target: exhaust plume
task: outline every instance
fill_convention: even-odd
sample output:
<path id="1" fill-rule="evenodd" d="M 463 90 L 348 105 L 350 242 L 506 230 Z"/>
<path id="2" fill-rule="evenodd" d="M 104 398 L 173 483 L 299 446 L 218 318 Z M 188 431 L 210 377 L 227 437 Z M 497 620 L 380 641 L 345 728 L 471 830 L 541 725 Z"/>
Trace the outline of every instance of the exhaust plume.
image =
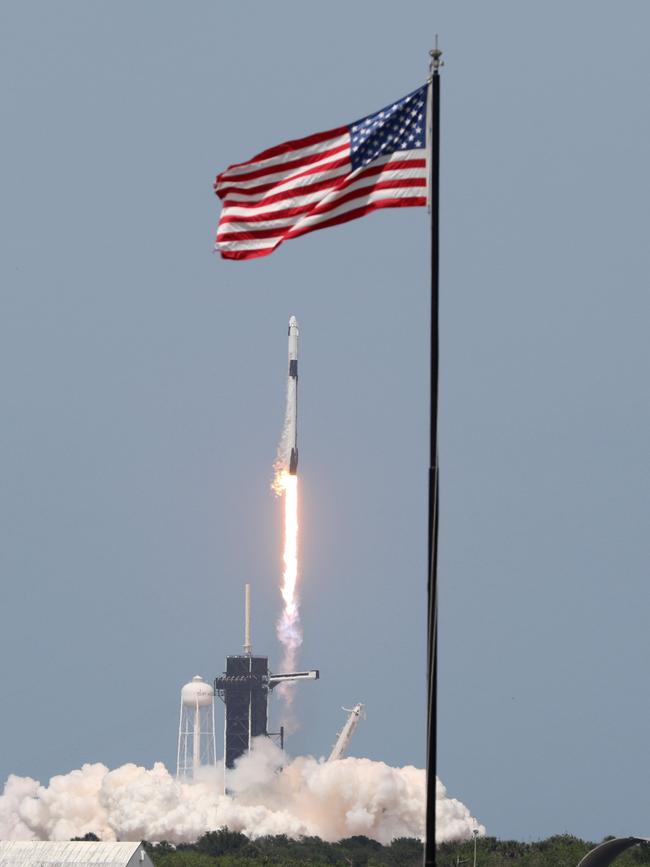
<path id="1" fill-rule="evenodd" d="M 228 795 L 223 794 L 223 764 L 207 770 L 193 783 L 177 781 L 161 762 L 148 769 L 130 763 L 111 771 L 102 764 L 84 764 L 81 769 L 53 777 L 46 786 L 28 777 L 9 776 L 0 799 L 0 840 L 67 840 L 93 831 L 101 840 L 193 842 L 207 831 L 227 827 L 253 837 L 282 834 L 295 838 L 312 834 L 330 842 L 362 833 L 386 845 L 397 836 L 423 837 L 425 826 L 425 771 L 411 766 L 396 768 L 365 758 L 349 758 L 329 763 L 307 756 L 291 760 L 268 739 L 261 737 L 228 775 Z M 486 833 L 462 803 L 447 796 L 444 786 L 438 781 L 436 807 L 440 842 L 470 838 L 474 828 Z"/>
<path id="2" fill-rule="evenodd" d="M 298 543 L 298 475 L 291 471 L 291 453 L 295 446 L 297 401 L 297 376 L 289 375 L 288 379 L 285 417 L 281 439 L 278 448 L 274 469 L 275 473 L 272 487 L 276 494 L 283 498 L 283 568 L 281 590 L 283 609 L 276 625 L 276 632 L 283 649 L 282 670 L 289 672 L 295 670 L 297 666 L 298 654 L 303 638 L 299 612 L 298 582 L 299 578 Z M 293 683 L 287 683 L 280 686 L 276 689 L 290 709 L 293 696 Z"/>
<path id="3" fill-rule="evenodd" d="M 281 591 L 283 602 L 283 610 L 276 625 L 276 631 L 284 652 L 282 663 L 283 670 L 290 672 L 296 669 L 298 652 L 303 639 L 299 613 L 298 578 L 298 476 L 283 472 L 278 480 L 284 500 L 283 543 L 283 569 Z"/>

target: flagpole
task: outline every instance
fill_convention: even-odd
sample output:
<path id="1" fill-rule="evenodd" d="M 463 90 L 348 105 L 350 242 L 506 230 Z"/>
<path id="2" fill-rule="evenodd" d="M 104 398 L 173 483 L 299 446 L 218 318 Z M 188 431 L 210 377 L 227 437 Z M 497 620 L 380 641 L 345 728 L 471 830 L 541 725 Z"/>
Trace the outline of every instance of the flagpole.
<path id="1" fill-rule="evenodd" d="M 439 154 L 440 132 L 440 67 L 443 65 L 436 35 L 434 49 L 430 51 L 430 87 L 429 184 L 429 206 L 431 222 L 431 320 L 430 343 L 430 461 L 428 486 L 428 683 L 427 768 L 427 796 L 424 865 L 435 865 L 437 740 L 437 569 L 439 488 L 438 471 L 438 396 L 439 364 Z"/>

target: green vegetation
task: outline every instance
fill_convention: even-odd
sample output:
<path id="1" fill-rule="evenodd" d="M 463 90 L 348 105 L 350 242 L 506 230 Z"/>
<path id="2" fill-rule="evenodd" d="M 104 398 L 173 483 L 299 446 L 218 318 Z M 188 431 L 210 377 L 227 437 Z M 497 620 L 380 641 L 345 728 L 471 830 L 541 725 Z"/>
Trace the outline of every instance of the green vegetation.
<path id="1" fill-rule="evenodd" d="M 266 837 L 251 841 L 242 834 L 223 829 L 207 833 L 194 844 L 181 844 L 175 847 L 167 843 L 145 845 L 156 867 L 254 867 L 261 864 L 288 867 L 377 867 L 422 867 L 422 845 L 418 840 L 407 838 L 395 839 L 390 846 L 384 846 L 367 837 L 359 836 L 329 844 L 314 836 L 293 840 L 285 836 Z M 502 841 L 488 837 L 477 840 L 477 867 L 576 867 L 580 859 L 596 845 L 568 835 L 561 835 L 533 843 Z M 463 843 L 445 844 L 438 849 L 437 867 L 473 866 L 473 841 Z M 638 865 L 650 865 L 650 844 L 641 844 L 620 856 L 611 867 L 634 867 Z"/>
<path id="2" fill-rule="evenodd" d="M 527 843 L 500 840 L 488 837 L 477 840 L 477 867 L 547 867 L 576 867 L 582 857 L 597 845 L 595 842 L 587 842 L 567 834 L 554 836 L 542 841 Z M 462 867 L 473 867 L 473 841 L 461 844 L 447 844 L 440 847 L 438 857 L 438 867 L 456 867 L 458 861 Z M 642 844 L 629 850 L 613 862 L 612 867 L 634 867 L 634 865 L 650 865 L 650 845 Z"/>
<path id="3" fill-rule="evenodd" d="M 339 867 L 421 867 L 423 847 L 419 840 L 403 838 L 394 840 L 390 846 L 383 846 L 375 840 L 362 836 L 356 836 L 334 843 L 327 843 L 317 837 L 305 837 L 295 841 L 285 836 L 263 837 L 252 841 L 243 835 L 226 829 L 207 833 L 194 844 L 179 844 L 176 848 L 164 842 L 156 845 L 144 844 L 156 867 L 254 867 L 261 864 L 288 867 Z"/>

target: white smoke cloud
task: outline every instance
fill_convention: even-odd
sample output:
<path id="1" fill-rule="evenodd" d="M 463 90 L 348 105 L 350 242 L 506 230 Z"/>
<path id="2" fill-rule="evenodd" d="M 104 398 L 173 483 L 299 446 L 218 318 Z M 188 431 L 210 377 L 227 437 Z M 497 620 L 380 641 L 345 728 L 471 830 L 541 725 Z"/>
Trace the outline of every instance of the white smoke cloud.
<path id="1" fill-rule="evenodd" d="M 67 840 L 93 831 L 101 840 L 167 840 L 174 843 L 193 842 L 205 832 L 226 826 L 253 838 L 284 833 L 289 836 L 315 835 L 331 842 L 360 833 L 386 844 L 398 836 L 423 837 L 425 817 L 425 771 L 411 766 L 396 768 L 364 758 L 349 758 L 329 763 L 309 757 L 290 759 L 269 740 L 262 737 L 228 776 L 229 795 L 223 794 L 223 766 L 204 770 L 200 779 L 192 783 L 179 783 L 160 762 L 148 769 L 130 763 L 110 772 L 103 764 L 86 764 L 80 769 L 52 778 L 46 787 L 27 777 L 9 776 L 0 799 L 0 840 Z M 440 842 L 469 838 L 474 828 L 486 833 L 462 803 L 448 797 L 444 786 L 438 782 L 436 807 Z"/>

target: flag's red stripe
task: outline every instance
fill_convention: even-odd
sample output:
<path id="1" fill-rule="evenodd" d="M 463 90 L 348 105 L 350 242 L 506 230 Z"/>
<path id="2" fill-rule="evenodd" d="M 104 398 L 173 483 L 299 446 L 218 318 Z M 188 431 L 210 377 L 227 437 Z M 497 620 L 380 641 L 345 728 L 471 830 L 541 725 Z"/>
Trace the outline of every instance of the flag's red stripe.
<path id="1" fill-rule="evenodd" d="M 346 157 L 312 168 L 300 173 L 270 183 L 246 188 L 229 187 L 220 189 L 220 196 L 223 197 L 232 193 L 244 195 L 252 195 L 269 191 L 276 187 L 290 183 L 300 178 L 340 168 L 349 163 L 349 157 Z M 391 170 L 426 167 L 426 160 L 394 160 L 379 165 L 378 169 L 384 169 L 389 165 Z M 233 206 L 236 202 L 226 202 L 224 207 Z M 256 205 L 264 204 L 263 200 L 256 203 Z"/>
<path id="2" fill-rule="evenodd" d="M 261 214 L 246 216 L 234 216 L 230 217 L 222 215 L 218 224 L 226 223 L 237 222 L 247 223 L 262 222 L 272 219 L 281 220 L 309 212 L 314 207 L 314 203 L 309 204 L 276 211 L 268 211 Z"/>
<path id="3" fill-rule="evenodd" d="M 304 228 L 298 228 L 290 231 L 284 238 L 284 240 L 302 235 L 318 229 L 334 226 L 362 216 L 370 212 L 379 208 L 390 207 L 421 206 L 426 205 L 427 201 L 426 195 L 422 197 L 396 198 L 382 199 L 329 219 Z"/>
<path id="4" fill-rule="evenodd" d="M 313 203 L 280 210 L 269 211 L 259 214 L 230 216 L 225 213 L 225 207 L 220 219 L 220 223 L 240 222 L 245 223 L 263 222 L 272 219 L 281 220 L 307 213 L 313 210 L 317 204 Z M 401 160 L 384 164 L 382 168 L 386 170 L 397 170 L 401 168 L 425 168 L 426 164 L 426 160 L 411 160 L 409 161 Z M 237 207 L 236 203 L 231 203 L 230 207 Z M 353 179 L 357 180 L 362 175 L 358 175 Z"/>
<path id="5" fill-rule="evenodd" d="M 277 245 L 271 247 L 248 251 L 218 251 L 223 259 L 242 260 L 260 257 L 268 255 L 276 249 Z"/>
<path id="6" fill-rule="evenodd" d="M 334 138 L 348 132 L 348 125 L 312 135 L 303 138 L 290 141 L 270 148 L 258 154 L 249 160 L 241 163 L 232 164 L 223 172 L 221 176 L 225 175 L 232 169 L 249 165 L 262 160 L 271 158 L 288 152 L 317 144 L 330 138 Z"/>
<path id="7" fill-rule="evenodd" d="M 328 189 L 335 189 L 345 183 L 350 176 L 349 174 L 344 174 L 300 186 L 299 188 L 291 188 L 278 193 L 272 193 L 255 202 L 243 202 L 228 199 L 224 201 L 224 212 L 229 208 L 238 209 L 251 209 L 262 208 L 271 204 L 289 199 L 293 199 Z"/>
<path id="8" fill-rule="evenodd" d="M 292 237 L 297 237 L 301 234 L 305 234 L 315 230 L 343 223 L 362 216 L 377 209 L 388 207 L 399 207 L 424 206 L 427 202 L 426 196 L 406 199 L 383 199 L 378 202 L 367 205 L 333 218 L 328 221 L 307 227 L 301 231 L 296 231 Z M 286 238 L 281 238 L 274 246 L 252 250 L 230 251 L 219 251 L 223 259 L 242 260 L 256 258 L 268 255 L 274 251 Z"/>
<path id="9" fill-rule="evenodd" d="M 223 197 L 221 185 L 244 180 L 253 180 L 270 175 L 288 171 L 315 163 L 325 158 L 333 157 L 343 152 L 349 153 L 349 142 L 345 142 L 339 146 L 277 164 L 261 168 L 255 171 L 230 176 L 226 173 L 221 174 L 215 179 L 214 189 L 218 196 Z"/>
<path id="10" fill-rule="evenodd" d="M 282 184 L 285 184 L 310 175 L 333 170 L 351 164 L 347 155 L 324 164 L 310 168 L 302 172 L 277 180 L 264 184 L 257 185 L 252 187 L 240 187 L 232 186 L 224 187 L 219 190 L 219 194 L 222 198 L 232 193 L 251 196 L 268 191 Z"/>
<path id="11" fill-rule="evenodd" d="M 325 203 L 309 206 L 299 209 L 302 213 L 294 216 L 316 216 L 323 214 L 359 197 L 366 196 L 378 190 L 390 190 L 408 188 L 419 188 L 426 187 L 426 178 L 414 178 L 412 179 L 400 179 L 381 181 L 365 186 L 342 195 L 338 195 L 332 200 Z M 290 237 L 293 230 L 290 225 L 283 228 L 279 227 L 259 230 L 243 230 L 217 233 L 217 242 L 240 241 L 276 237 L 280 234 L 286 237 Z M 267 215 L 268 220 L 275 218 Z"/>
<path id="12" fill-rule="evenodd" d="M 281 172 L 285 172 L 308 165 L 343 152 L 349 152 L 349 141 L 335 147 L 320 151 L 280 163 L 277 163 L 248 172 L 229 176 L 228 170 L 217 176 L 214 185 L 215 192 L 223 198 L 221 185 L 246 180 L 252 180 Z"/>
<path id="13" fill-rule="evenodd" d="M 349 185 L 361 179 L 386 171 L 393 171 L 401 168 L 422 168 L 425 164 L 425 160 L 414 160 L 410 161 L 400 161 L 383 163 L 376 165 L 371 164 L 359 171 L 346 175 L 320 181 L 300 187 L 298 193 L 293 187 L 278 193 L 273 193 L 255 202 L 245 202 L 226 200 L 224 204 L 224 211 L 228 208 L 254 209 L 264 207 L 270 204 L 288 199 L 294 199 L 297 195 L 303 196 L 329 188 L 335 190 Z M 402 164 L 406 162 L 406 167 Z"/>

